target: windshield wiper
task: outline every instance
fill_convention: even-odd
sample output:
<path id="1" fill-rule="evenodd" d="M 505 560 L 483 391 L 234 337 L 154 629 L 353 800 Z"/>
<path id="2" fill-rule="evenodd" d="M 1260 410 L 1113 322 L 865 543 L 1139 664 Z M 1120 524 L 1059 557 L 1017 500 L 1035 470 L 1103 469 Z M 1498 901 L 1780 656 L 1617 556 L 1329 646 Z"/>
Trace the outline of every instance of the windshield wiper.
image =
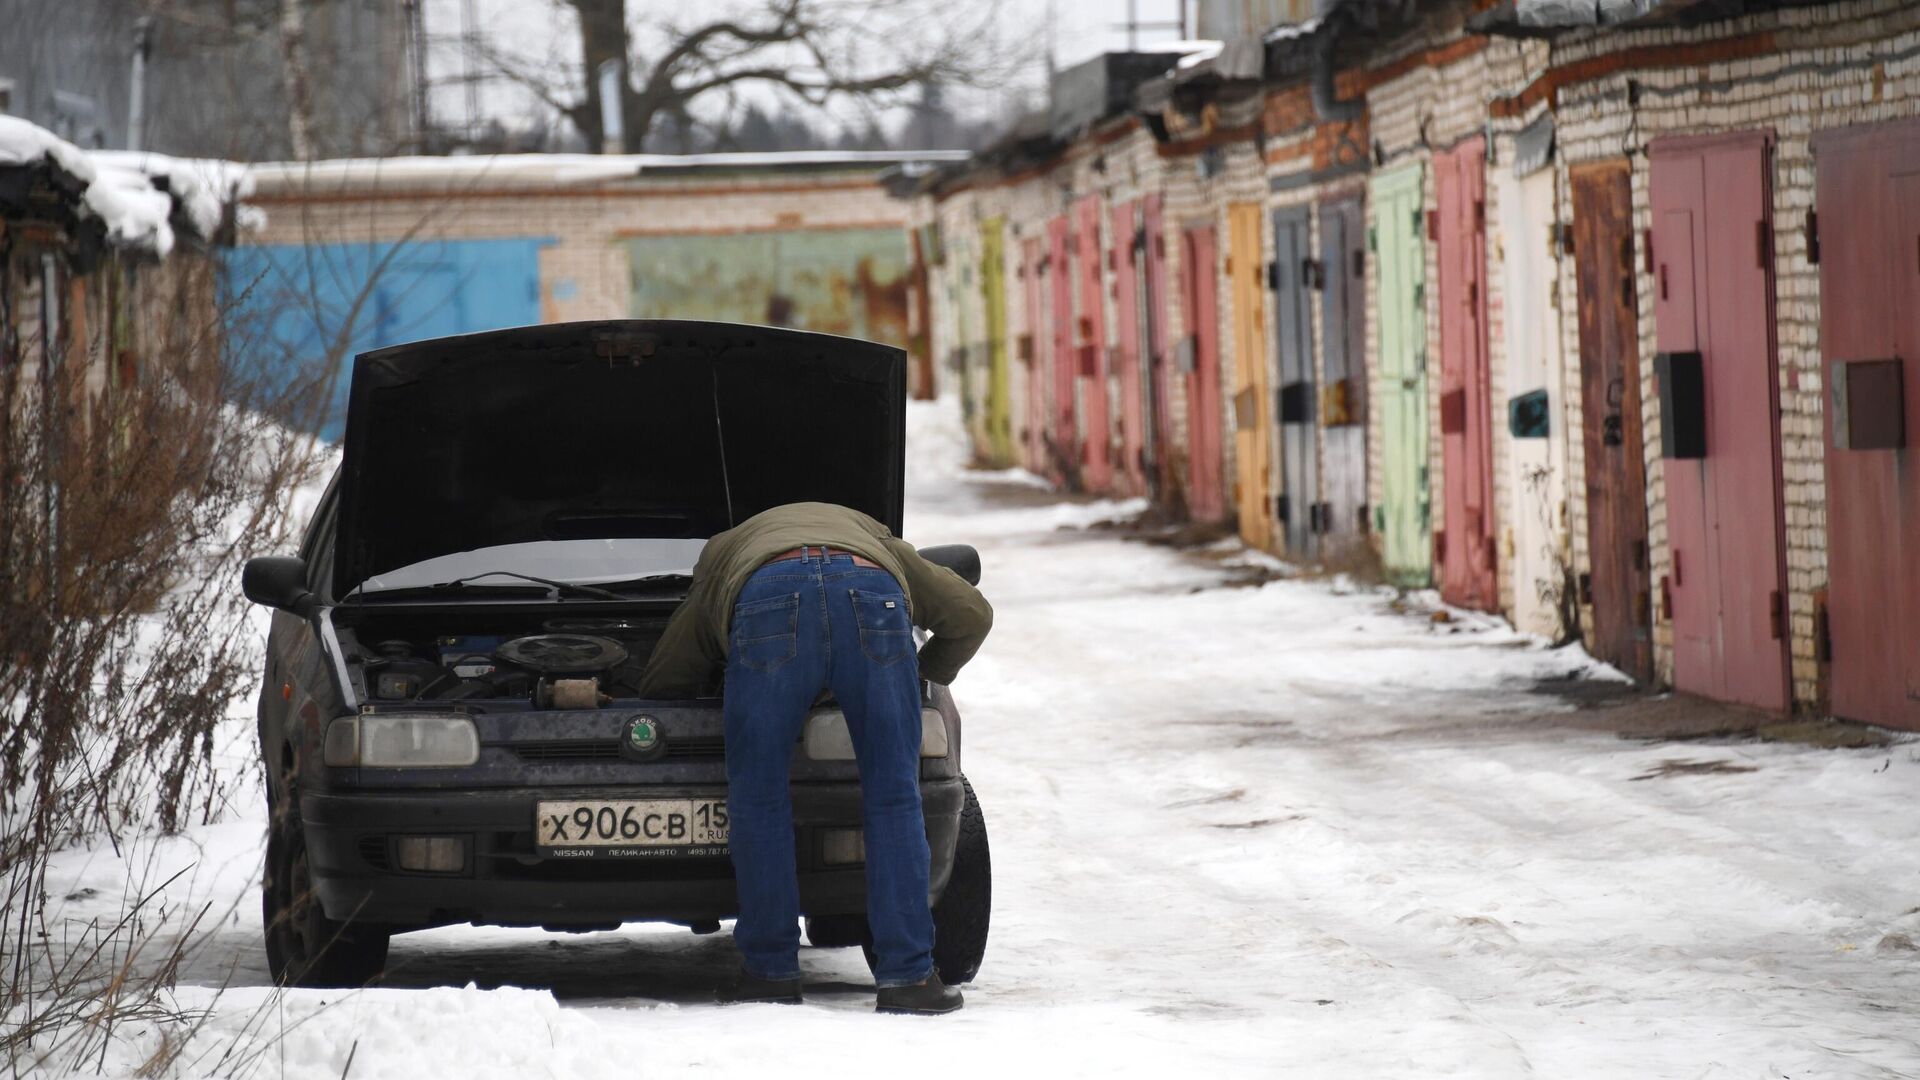
<path id="1" fill-rule="evenodd" d="M 426 586 L 430 590 L 457 589 L 467 587 L 481 578 L 506 576 L 544 585 L 552 589 L 551 598 L 558 599 L 563 590 L 570 590 L 579 595 L 591 596 L 604 599 L 621 600 L 625 598 L 611 591 L 587 585 L 544 578 L 513 571 L 498 570 L 474 574 L 450 581 Z"/>
<path id="2" fill-rule="evenodd" d="M 630 579 L 602 583 L 604 587 L 611 589 L 624 589 L 647 585 L 656 585 L 667 582 L 692 580 L 692 573 L 684 571 L 672 571 L 646 575 Z"/>

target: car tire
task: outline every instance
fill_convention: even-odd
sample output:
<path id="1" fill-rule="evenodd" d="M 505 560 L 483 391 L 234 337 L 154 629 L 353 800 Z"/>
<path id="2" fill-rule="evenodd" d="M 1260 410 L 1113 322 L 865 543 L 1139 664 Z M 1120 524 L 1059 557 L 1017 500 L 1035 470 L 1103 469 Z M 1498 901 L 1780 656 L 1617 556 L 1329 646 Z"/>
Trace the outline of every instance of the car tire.
<path id="1" fill-rule="evenodd" d="M 979 970 L 987 944 L 991 911 L 991 866 L 987 830 L 982 810 L 971 786 L 963 776 L 964 804 L 960 819 L 953 866 L 947 885 L 932 913 L 935 925 L 934 964 L 944 983 L 952 986 L 971 982 Z"/>
<path id="2" fill-rule="evenodd" d="M 280 784 L 269 784 L 272 818 L 269 830 L 262 895 L 263 926 L 269 970 L 279 985 L 328 988 L 364 986 L 376 979 L 384 968 L 391 933 L 376 926 L 344 923 L 327 918 L 312 888 L 307 846 L 289 771 Z"/>
<path id="3" fill-rule="evenodd" d="M 981 807 L 969 782 L 963 776 L 964 803 L 958 831 L 953 867 L 945 890 L 932 910 L 935 927 L 934 965 L 944 983 L 953 986 L 973 981 L 985 953 L 991 914 L 991 867 L 987 832 Z M 845 929 L 850 937 L 856 930 L 859 935 L 843 944 L 861 944 L 870 971 L 876 962 L 870 927 L 864 915 L 833 917 L 848 920 Z M 814 920 L 808 920 L 808 940 L 820 945 L 813 932 Z"/>

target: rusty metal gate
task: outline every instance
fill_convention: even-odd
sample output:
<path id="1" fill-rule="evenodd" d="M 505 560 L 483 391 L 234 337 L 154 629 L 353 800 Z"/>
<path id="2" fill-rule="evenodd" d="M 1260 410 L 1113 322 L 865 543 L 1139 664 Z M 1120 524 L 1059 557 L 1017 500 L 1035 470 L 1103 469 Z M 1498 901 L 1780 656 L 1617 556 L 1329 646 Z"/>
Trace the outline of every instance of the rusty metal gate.
<path id="1" fill-rule="evenodd" d="M 1574 252 L 1576 272 L 1589 568 L 1577 582 L 1582 602 L 1591 605 L 1592 632 L 1587 646 L 1594 655 L 1642 682 L 1653 676 L 1644 447 L 1642 439 L 1639 348 L 1629 163 L 1625 159 L 1578 166 L 1571 171 Z"/>
<path id="2" fill-rule="evenodd" d="M 1097 196 L 1084 196 L 1076 205 L 1075 224 L 1078 307 L 1076 313 L 1078 356 L 1084 423 L 1083 446 L 1084 480 L 1087 490 L 1106 491 L 1111 485 L 1111 433 L 1109 397 L 1100 202 Z"/>
<path id="3" fill-rule="evenodd" d="M 1270 278 L 1274 296 L 1279 377 L 1278 408 L 1282 449 L 1283 490 L 1275 510 L 1284 527 L 1285 549 L 1289 556 L 1310 558 L 1317 555 L 1321 507 L 1317 461 L 1317 396 L 1309 295 L 1319 268 L 1311 253 L 1310 209 L 1303 206 L 1276 210 L 1272 214 L 1275 257 Z"/>
<path id="4" fill-rule="evenodd" d="M 1825 414 L 1829 591 L 1824 618 L 1833 714 L 1844 719 L 1920 730 L 1920 510 L 1920 462 L 1912 448 L 1920 415 L 1920 120 L 1830 131 L 1814 137 L 1817 216 L 1809 222 L 1809 256 L 1819 263 Z"/>
<path id="5" fill-rule="evenodd" d="M 1137 222 L 1138 202 L 1127 202 L 1112 209 L 1113 292 L 1117 339 L 1111 355 L 1111 365 L 1117 375 L 1120 393 L 1120 420 L 1121 480 L 1117 489 L 1130 496 L 1147 492 L 1144 429 L 1144 359 L 1140 345 L 1144 337 L 1142 293 L 1144 284 L 1140 272 L 1142 245 Z"/>
<path id="6" fill-rule="evenodd" d="M 1218 248 L 1216 227 L 1200 224 L 1184 230 L 1180 267 L 1187 333 L 1180 348 L 1179 367 L 1184 371 L 1187 406 L 1187 499 L 1190 516 L 1197 521 L 1221 521 L 1226 515 L 1223 480 L 1222 407 L 1218 343 L 1219 326 L 1217 300 Z"/>
<path id="7" fill-rule="evenodd" d="M 1321 528 L 1323 549 L 1329 553 L 1362 537 L 1367 532 L 1365 318 L 1365 234 L 1360 200 L 1346 199 L 1319 205 L 1322 273 L 1322 350 L 1324 369 L 1319 411 L 1323 447 Z"/>
<path id="8" fill-rule="evenodd" d="M 1236 470 L 1235 499 L 1240 536 L 1247 544 L 1264 550 L 1273 543 L 1272 486 L 1272 427 L 1265 324 L 1265 264 L 1262 257 L 1262 211 L 1258 203 L 1233 203 L 1228 206 L 1229 239 L 1228 276 L 1236 376 L 1233 414 Z"/>
<path id="9" fill-rule="evenodd" d="M 1476 136 L 1433 158 L 1437 214 L 1430 237 L 1436 244 L 1441 352 L 1440 412 L 1444 506 L 1442 528 L 1434 535 L 1442 598 L 1459 606 L 1489 611 L 1498 609 L 1496 518 L 1493 494 L 1490 383 L 1488 352 L 1485 223 L 1485 169 L 1484 138 Z"/>
<path id="10" fill-rule="evenodd" d="M 1757 132 L 1723 136 L 1657 140 L 1650 146 L 1652 238 L 1665 483 L 1671 568 L 1668 580 L 1674 631 L 1675 684 L 1680 689 L 1773 710 L 1784 710 L 1788 701 L 1787 634 L 1778 452 L 1777 368 L 1773 345 L 1770 138 Z"/>

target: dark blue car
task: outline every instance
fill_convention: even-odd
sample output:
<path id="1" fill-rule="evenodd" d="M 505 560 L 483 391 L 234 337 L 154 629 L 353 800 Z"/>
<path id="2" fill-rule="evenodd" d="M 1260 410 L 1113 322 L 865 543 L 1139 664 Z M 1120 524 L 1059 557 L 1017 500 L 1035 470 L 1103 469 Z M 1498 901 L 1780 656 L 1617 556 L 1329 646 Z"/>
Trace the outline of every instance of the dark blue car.
<path id="1" fill-rule="evenodd" d="M 905 354 L 889 346 L 782 329 L 702 322 L 615 321 L 536 326 L 414 343 L 359 355 L 353 371 L 341 464 L 295 556 L 254 559 L 245 570 L 247 596 L 275 608 L 258 723 L 273 812 L 263 898 L 267 955 L 276 978 L 297 985 L 358 985 L 379 975 L 392 933 L 458 923 L 601 930 L 632 921 L 669 921 L 710 933 L 737 909 L 727 845 L 725 750 L 718 687 L 692 701 L 641 700 L 633 690 L 706 538 L 771 506 L 808 499 L 850 505 L 901 531 L 905 426 Z M 792 773 L 802 906 L 814 945 L 859 946 L 867 939 L 859 783 L 844 719 L 830 700 L 819 702 L 794 750 Z M 985 948 L 991 902 L 985 823 L 962 769 L 960 719 L 944 686 L 926 686 L 921 787 L 932 854 L 938 965 L 948 983 L 972 979 Z M 978 556 L 963 546 L 925 552 L 977 583 Z"/>

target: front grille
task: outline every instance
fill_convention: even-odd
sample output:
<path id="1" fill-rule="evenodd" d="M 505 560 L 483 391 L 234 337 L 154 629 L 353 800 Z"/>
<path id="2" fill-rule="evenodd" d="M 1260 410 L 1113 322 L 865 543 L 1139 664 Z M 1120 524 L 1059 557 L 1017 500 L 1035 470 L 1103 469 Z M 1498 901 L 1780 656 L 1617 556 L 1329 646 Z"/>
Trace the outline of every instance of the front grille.
<path id="1" fill-rule="evenodd" d="M 619 740 L 597 740 L 593 741 L 555 741 L 514 743 L 511 749 L 524 761 L 539 762 L 585 761 L 592 760 L 616 760 L 620 757 Z"/>
<path id="2" fill-rule="evenodd" d="M 511 743 L 511 750 L 524 762 L 547 763 L 621 760 L 620 740 L 555 740 Z M 725 755 L 724 736 L 687 736 L 667 739 L 665 758 L 685 760 L 723 760 Z"/>
<path id="3" fill-rule="evenodd" d="M 361 858 L 371 867 L 377 870 L 385 871 L 390 868 L 385 836 L 365 836 L 360 839 L 358 847 Z"/>

